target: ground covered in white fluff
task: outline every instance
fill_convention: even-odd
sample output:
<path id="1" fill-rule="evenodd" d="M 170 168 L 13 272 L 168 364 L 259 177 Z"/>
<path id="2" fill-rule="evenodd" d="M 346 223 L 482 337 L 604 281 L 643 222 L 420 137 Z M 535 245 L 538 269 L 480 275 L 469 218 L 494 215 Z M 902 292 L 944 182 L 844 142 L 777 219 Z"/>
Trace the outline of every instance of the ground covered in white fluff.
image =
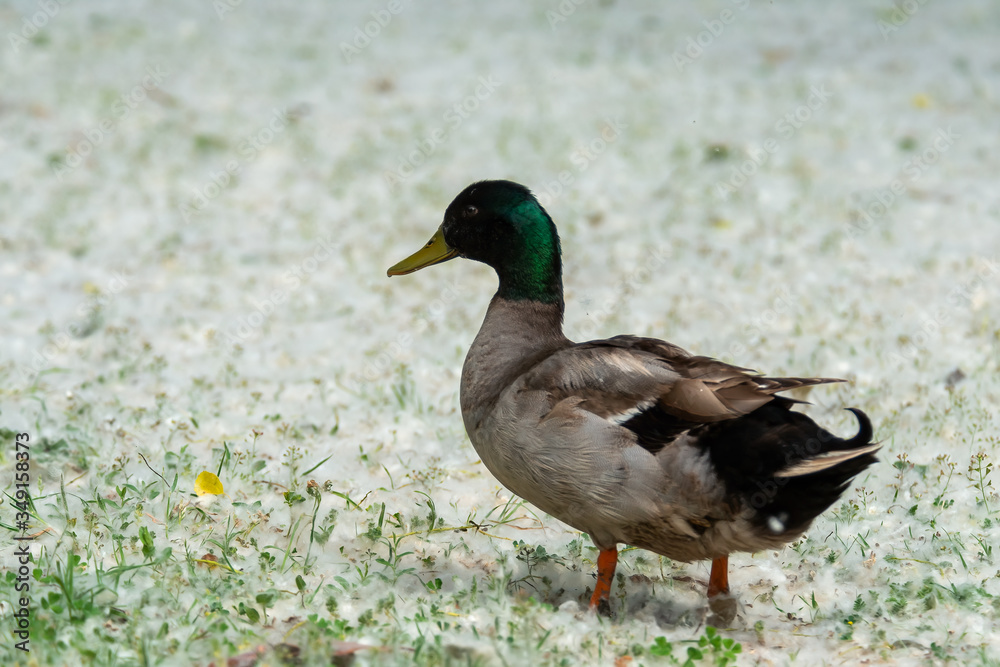
<path id="1" fill-rule="evenodd" d="M 1000 133 L 1000 55 L 995 46 L 1000 6 L 991 2 L 716 2 L 368 3 L 19 2 L 0 6 L 0 415 L 4 578 L 0 662 L 22 664 L 234 664 L 327 664 L 333 652 L 365 664 L 650 665 L 676 662 L 757 664 L 990 663 L 1000 661 L 1000 582 L 997 407 L 1000 334 Z M 801 540 L 780 552 L 733 556 L 730 579 L 743 607 L 729 629 L 706 630 L 705 563 L 679 564 L 636 550 L 624 552 L 613 596 L 614 620 L 586 612 L 596 555 L 587 538 L 509 497 L 477 460 L 458 414 L 458 372 L 496 283 L 488 268 L 459 261 L 389 281 L 385 269 L 426 242 L 454 194 L 482 178 L 510 178 L 534 188 L 560 226 L 566 271 L 568 336 L 578 339 L 632 333 L 666 338 L 689 349 L 778 375 L 834 375 L 852 382 L 811 391 L 810 415 L 840 434 L 855 429 L 847 405 L 868 411 L 885 446 L 880 459 Z M 16 441 L 27 433 L 32 511 L 17 515 Z M 194 496 L 195 478 L 203 469 L 218 474 L 226 495 Z M 14 536 L 26 537 L 34 562 L 21 580 Z M 26 594 L 30 654 L 14 647 Z"/>

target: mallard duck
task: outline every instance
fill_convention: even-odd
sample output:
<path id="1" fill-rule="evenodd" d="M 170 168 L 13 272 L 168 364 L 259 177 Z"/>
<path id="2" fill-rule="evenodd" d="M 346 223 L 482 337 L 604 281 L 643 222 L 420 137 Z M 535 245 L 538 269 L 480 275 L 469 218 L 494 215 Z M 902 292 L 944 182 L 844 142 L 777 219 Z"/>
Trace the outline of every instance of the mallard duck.
<path id="1" fill-rule="evenodd" d="M 818 515 L 835 502 L 853 478 L 876 461 L 871 422 L 861 410 L 850 408 L 860 425 L 858 434 L 848 440 L 836 437 L 793 408 L 799 401 L 778 395 L 787 389 L 843 381 L 830 378 L 772 378 L 707 357 L 693 355 L 663 340 L 625 335 L 578 344 L 563 334 L 564 305 L 560 242 L 554 222 L 526 186 L 498 179 L 474 183 L 461 192 L 447 208 L 441 226 L 425 246 L 387 271 L 389 276 L 402 275 L 461 256 L 494 268 L 500 283 L 462 368 L 460 406 L 469 438 L 485 466 L 508 490 L 572 527 L 588 534 L 598 549 L 597 578 L 589 606 L 607 613 L 620 544 L 634 545 L 678 561 L 712 560 L 707 597 L 729 596 L 728 554 L 777 548 L 800 537 Z"/>

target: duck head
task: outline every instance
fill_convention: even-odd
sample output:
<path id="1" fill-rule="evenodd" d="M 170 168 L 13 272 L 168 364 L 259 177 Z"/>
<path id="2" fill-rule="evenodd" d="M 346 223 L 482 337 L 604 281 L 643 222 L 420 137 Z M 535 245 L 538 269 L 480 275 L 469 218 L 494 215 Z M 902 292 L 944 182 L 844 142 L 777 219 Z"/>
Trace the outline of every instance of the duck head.
<path id="1" fill-rule="evenodd" d="M 494 180 L 474 183 L 463 190 L 447 208 L 440 227 L 427 244 L 415 253 L 394 265 L 387 272 L 388 276 L 403 275 L 458 257 L 462 257 L 485 263 L 495 270 L 499 279 L 498 297 L 513 300 L 528 300 L 550 303 L 562 303 L 561 252 L 558 234 L 552 220 L 527 187 L 510 181 Z"/>

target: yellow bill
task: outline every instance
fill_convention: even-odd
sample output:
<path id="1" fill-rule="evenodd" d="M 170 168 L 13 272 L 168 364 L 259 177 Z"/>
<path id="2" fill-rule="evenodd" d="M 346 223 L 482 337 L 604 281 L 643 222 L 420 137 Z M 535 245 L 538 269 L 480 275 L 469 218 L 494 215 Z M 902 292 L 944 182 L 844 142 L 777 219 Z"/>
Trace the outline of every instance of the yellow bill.
<path id="1" fill-rule="evenodd" d="M 427 244 L 418 251 L 389 268 L 387 272 L 387 276 L 405 275 L 426 267 L 452 259 L 458 255 L 458 251 L 450 247 L 445 241 L 440 227 Z"/>

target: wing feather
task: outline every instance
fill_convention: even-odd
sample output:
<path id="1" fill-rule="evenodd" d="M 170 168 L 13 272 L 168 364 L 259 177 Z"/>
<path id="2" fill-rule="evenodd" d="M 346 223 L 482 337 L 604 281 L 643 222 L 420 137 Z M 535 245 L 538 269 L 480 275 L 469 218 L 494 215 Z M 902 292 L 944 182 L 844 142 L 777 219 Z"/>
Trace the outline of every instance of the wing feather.
<path id="1" fill-rule="evenodd" d="M 777 393 L 804 386 L 844 381 L 832 378 L 772 378 L 761 376 L 754 371 L 704 356 L 694 356 L 679 347 L 661 340 L 631 336 L 617 336 L 609 339 L 576 344 L 554 353 L 528 371 L 523 378 L 524 389 L 543 389 L 549 393 L 553 404 L 571 397 L 580 398 L 578 406 L 599 416 L 621 422 L 630 420 L 645 411 L 656 409 L 692 425 L 732 419 L 749 413 L 771 401 Z"/>

